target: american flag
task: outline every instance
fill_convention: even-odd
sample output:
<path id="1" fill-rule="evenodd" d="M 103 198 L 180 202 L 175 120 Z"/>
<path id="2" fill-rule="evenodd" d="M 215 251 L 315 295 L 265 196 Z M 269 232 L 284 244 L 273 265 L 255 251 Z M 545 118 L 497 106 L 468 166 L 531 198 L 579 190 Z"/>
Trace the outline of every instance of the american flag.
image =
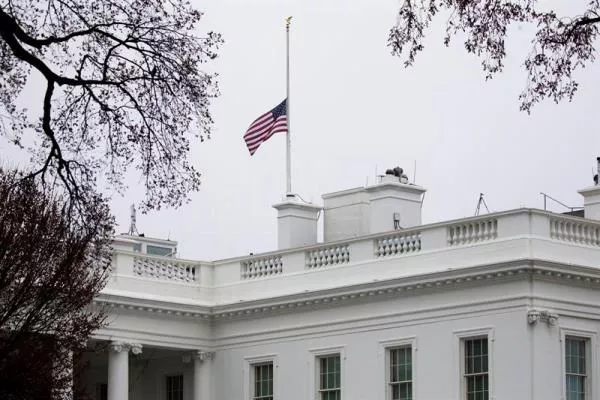
<path id="1" fill-rule="evenodd" d="M 287 120 L 287 99 L 284 99 L 281 103 L 271 110 L 257 118 L 250 126 L 244 135 L 244 139 L 247 145 L 250 155 L 253 155 L 261 144 L 267 140 L 275 133 L 288 131 Z"/>

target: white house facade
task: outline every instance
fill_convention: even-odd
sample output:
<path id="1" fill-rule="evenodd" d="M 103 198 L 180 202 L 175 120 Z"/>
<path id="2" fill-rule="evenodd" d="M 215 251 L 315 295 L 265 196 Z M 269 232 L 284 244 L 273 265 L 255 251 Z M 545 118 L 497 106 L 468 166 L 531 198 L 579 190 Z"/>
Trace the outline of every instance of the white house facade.
<path id="1" fill-rule="evenodd" d="M 84 357 L 88 363 L 80 383 L 98 400 L 522 400 L 600 400 L 600 362 L 598 350 L 600 327 L 600 185 L 579 191 L 583 196 L 585 218 L 525 208 L 426 225 L 420 224 L 424 188 L 402 182 L 402 177 L 389 174 L 376 185 L 323 195 L 323 206 L 307 205 L 292 197 L 274 206 L 278 210 L 278 251 L 210 262 L 178 259 L 172 256 L 177 243 L 121 234 L 115 241 L 115 256 L 110 282 L 93 306 L 107 309 L 110 324 L 95 334 Z M 325 242 L 317 244 L 317 223 L 322 213 Z"/>

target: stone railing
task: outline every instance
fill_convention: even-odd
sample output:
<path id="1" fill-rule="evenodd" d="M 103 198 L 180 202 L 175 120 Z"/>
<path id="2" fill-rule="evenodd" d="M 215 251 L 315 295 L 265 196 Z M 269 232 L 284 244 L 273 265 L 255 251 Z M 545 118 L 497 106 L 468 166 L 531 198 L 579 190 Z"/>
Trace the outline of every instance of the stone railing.
<path id="1" fill-rule="evenodd" d="M 399 255 L 409 253 L 419 252 L 421 249 L 421 232 L 411 232 L 405 233 L 399 232 L 399 233 L 375 239 L 374 242 L 374 255 L 377 257 L 381 257 Z"/>
<path id="2" fill-rule="evenodd" d="M 391 268 L 401 268 L 405 265 L 413 269 L 420 259 L 427 260 L 440 256 L 431 254 L 448 250 L 463 251 L 470 262 L 477 262 L 471 258 L 473 254 L 479 256 L 485 253 L 477 249 L 478 245 L 502 246 L 502 242 L 526 237 L 600 249 L 600 222 L 531 209 L 520 209 L 442 223 L 438 223 L 333 242 L 211 262 L 200 262 L 145 255 L 129 251 L 118 251 L 114 266 L 114 272 L 119 278 L 114 282 L 130 282 L 122 277 L 146 278 L 163 286 L 165 292 L 165 282 L 188 283 L 210 287 L 234 285 L 241 282 L 249 283 L 263 279 L 286 277 L 293 279 L 319 279 L 306 274 L 331 270 L 333 274 L 343 274 L 343 268 L 359 268 L 364 264 L 381 262 L 389 268 L 386 260 L 397 258 L 407 259 Z M 140 285 L 140 290 L 146 290 L 147 283 L 137 279 L 126 285 Z M 490 256 L 502 258 L 503 251 L 494 251 Z M 183 290 L 179 284 L 172 288 L 174 295 Z M 574 251 L 573 255 L 584 257 L 588 254 Z"/>
<path id="3" fill-rule="evenodd" d="M 348 244 L 342 244 L 338 245 L 328 246 L 306 251 L 306 267 L 310 269 L 323 267 L 333 265 L 337 265 L 347 263 L 350 261 L 350 253 Z"/>
<path id="4" fill-rule="evenodd" d="M 154 257 L 143 255 L 133 257 L 133 272 L 134 276 L 163 280 L 186 282 L 195 282 L 199 280 L 199 275 L 197 269 L 198 265 L 176 259 Z"/>
<path id="5" fill-rule="evenodd" d="M 580 221 L 572 219 L 568 219 L 556 217 L 552 217 L 550 220 L 550 238 L 557 240 L 564 241 L 593 246 L 600 246 L 600 224 L 584 220 Z"/>
<path id="6" fill-rule="evenodd" d="M 489 219 L 470 221 L 452 225 L 448 227 L 448 244 L 452 246 L 468 244 L 480 242 L 494 239 L 498 237 L 498 218 L 491 218 Z"/>
<path id="7" fill-rule="evenodd" d="M 266 277 L 281 274 L 283 273 L 283 268 L 282 257 L 279 255 L 275 255 L 271 256 L 268 256 L 241 261 L 240 279 L 248 279 Z"/>

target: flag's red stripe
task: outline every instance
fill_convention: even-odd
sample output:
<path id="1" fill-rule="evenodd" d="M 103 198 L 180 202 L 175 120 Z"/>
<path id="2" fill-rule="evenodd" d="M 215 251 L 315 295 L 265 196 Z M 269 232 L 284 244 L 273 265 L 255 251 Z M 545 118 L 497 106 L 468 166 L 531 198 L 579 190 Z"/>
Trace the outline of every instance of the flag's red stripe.
<path id="1" fill-rule="evenodd" d="M 272 136 L 268 133 L 275 133 L 274 130 L 280 132 L 287 131 L 287 119 L 285 116 L 281 116 L 274 122 L 273 122 L 268 126 L 264 127 L 261 131 L 256 133 L 253 137 L 245 137 L 245 140 L 248 146 L 254 145 L 258 143 L 262 143 Z"/>
<path id="2" fill-rule="evenodd" d="M 270 119 L 266 120 L 260 124 L 259 125 L 251 126 L 248 130 L 244 136 L 246 138 L 252 139 L 260 135 L 261 135 L 264 130 L 269 128 L 274 121 L 273 122 L 272 116 Z"/>
<path id="3" fill-rule="evenodd" d="M 273 119 L 273 115 L 270 113 L 268 113 L 256 119 L 250 126 L 247 131 L 249 131 L 253 129 L 255 127 L 264 124 L 264 122 L 269 121 Z"/>
<path id="4" fill-rule="evenodd" d="M 246 142 L 250 144 L 252 144 L 258 141 L 262 141 L 263 140 L 265 135 L 271 130 L 274 124 L 273 120 L 269 125 L 263 127 L 260 131 L 256 131 L 254 135 L 245 138 Z"/>
<path id="5" fill-rule="evenodd" d="M 256 125 L 252 126 L 248 129 L 244 135 L 244 138 L 253 138 L 260 134 L 264 129 L 269 127 L 273 122 L 273 119 L 270 119 L 261 123 L 260 125 Z"/>

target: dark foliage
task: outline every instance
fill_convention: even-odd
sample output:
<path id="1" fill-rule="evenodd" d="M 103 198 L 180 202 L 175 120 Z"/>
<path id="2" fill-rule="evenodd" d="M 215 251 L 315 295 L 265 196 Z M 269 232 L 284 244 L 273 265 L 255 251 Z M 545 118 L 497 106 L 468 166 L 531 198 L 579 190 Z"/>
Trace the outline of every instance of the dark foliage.
<path id="1" fill-rule="evenodd" d="M 220 35 L 212 32 L 203 37 L 194 36 L 202 14 L 193 9 L 186 0 L 0 0 L 0 134 L 6 135 L 16 146 L 24 146 L 23 134 L 34 129 L 40 139 L 32 146 L 27 146 L 34 156 L 37 170 L 31 174 L 45 179 L 49 173 L 62 184 L 72 199 L 81 200 L 97 191 L 98 177 L 114 188 L 123 189 L 123 177 L 130 166 L 139 171 L 146 188 L 145 209 L 158 208 L 163 205 L 177 206 L 185 202 L 189 193 L 198 189 L 201 175 L 188 161 L 190 132 L 202 139 L 210 135 L 212 121 L 209 109 L 209 100 L 218 94 L 214 74 L 200 71 L 201 64 L 216 57 L 215 51 L 222 41 Z M 30 120 L 28 111 L 18 107 L 16 101 L 33 71 L 37 71 L 44 80 L 36 99 L 44 113 L 39 120 Z"/>
<path id="2" fill-rule="evenodd" d="M 14 173 L 6 173 L 0 170 L 0 399 L 47 399 L 51 393 L 57 399 L 68 398 L 72 379 L 73 356 L 84 347 L 90 334 L 102 326 L 105 317 L 102 311 L 90 308 L 91 303 L 104 286 L 111 262 L 110 249 L 113 221 L 103 199 L 89 200 L 89 205 L 75 220 L 69 212 L 68 200 L 35 183 L 33 179 L 22 180 Z"/>
<path id="3" fill-rule="evenodd" d="M 511 23 L 520 22 L 531 23 L 537 25 L 537 31 L 532 41 L 532 49 L 524 64 L 527 72 L 528 78 L 526 87 L 520 96 L 521 109 L 529 113 L 533 105 L 546 98 L 550 98 L 556 102 L 566 99 L 571 100 L 578 88 L 578 84 L 573 78 L 573 73 L 587 64 L 595 60 L 594 45 L 599 33 L 600 15 L 600 0 L 590 0 L 586 11 L 581 15 L 564 18 L 551 11 L 547 12 L 536 11 L 536 0 L 405 0 L 399 12 L 397 23 L 390 31 L 388 42 L 393 54 L 405 57 L 405 66 L 412 65 L 418 52 L 423 50 L 423 39 L 427 28 L 435 15 L 444 9 L 450 13 L 446 28 L 445 44 L 449 45 L 451 38 L 459 32 L 465 33 L 467 37 L 465 43 L 466 50 L 480 57 L 486 78 L 490 78 L 496 73 L 502 71 L 506 54 L 505 43 L 508 28 Z"/>

